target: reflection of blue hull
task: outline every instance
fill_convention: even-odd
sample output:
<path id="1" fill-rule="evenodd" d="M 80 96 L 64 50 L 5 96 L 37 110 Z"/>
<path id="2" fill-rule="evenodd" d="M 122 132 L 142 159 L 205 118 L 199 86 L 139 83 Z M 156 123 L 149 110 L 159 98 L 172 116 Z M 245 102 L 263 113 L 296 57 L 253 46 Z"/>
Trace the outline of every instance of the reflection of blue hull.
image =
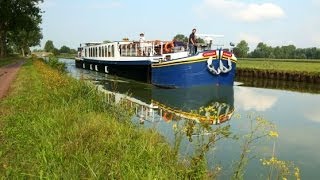
<path id="1" fill-rule="evenodd" d="M 214 74 L 210 72 L 207 66 L 207 59 L 203 59 L 195 62 L 176 63 L 170 64 L 163 66 L 152 67 L 152 84 L 162 87 L 173 88 L 189 87 L 194 86 L 213 84 L 218 85 L 233 85 L 234 81 L 236 64 L 232 62 L 232 70 L 226 73 Z M 219 66 L 219 60 L 213 60 L 212 64 L 216 70 Z M 227 66 L 227 60 L 222 60 L 224 66 Z"/>
<path id="2" fill-rule="evenodd" d="M 200 107 L 207 106 L 214 103 L 223 103 L 227 104 L 232 107 L 234 106 L 234 97 L 233 86 L 224 86 L 209 85 L 205 86 L 200 86 L 188 88 L 170 89 L 152 88 L 152 99 L 158 102 L 174 109 L 178 109 L 184 111 L 198 110 Z"/>
<path id="3" fill-rule="evenodd" d="M 132 97 L 142 101 L 148 104 L 155 101 L 164 105 L 171 108 L 189 112 L 192 110 L 197 110 L 203 106 L 207 106 L 214 103 L 224 103 L 228 105 L 233 108 L 234 104 L 234 97 L 233 86 L 219 86 L 213 85 L 199 86 L 187 88 L 168 89 L 158 88 L 153 86 L 149 86 L 145 84 L 133 83 L 128 84 L 124 82 L 110 82 L 106 81 L 108 82 L 103 82 L 105 89 L 123 94 L 128 94 Z"/>
<path id="4" fill-rule="evenodd" d="M 174 116 L 186 119 L 207 122 L 214 124 L 218 124 L 226 121 L 230 119 L 234 111 L 234 97 L 233 86 L 220 86 L 214 85 L 198 86 L 186 88 L 182 88 L 166 89 L 148 85 L 141 83 L 130 83 L 126 81 L 115 81 L 111 80 L 111 82 L 103 82 L 105 89 L 118 92 L 115 94 L 128 94 L 136 100 L 131 99 L 128 101 L 135 102 L 140 105 L 150 108 L 150 107 L 158 109 L 161 117 L 166 121 L 173 118 Z M 199 110 L 202 109 L 210 109 L 215 111 L 210 111 L 208 117 L 206 112 Z M 152 112 L 154 111 L 142 108 L 141 112 Z M 143 118 L 149 115 L 143 114 Z M 149 105 L 143 105 L 143 103 L 147 104 Z M 118 99 L 115 96 L 114 99 Z"/>

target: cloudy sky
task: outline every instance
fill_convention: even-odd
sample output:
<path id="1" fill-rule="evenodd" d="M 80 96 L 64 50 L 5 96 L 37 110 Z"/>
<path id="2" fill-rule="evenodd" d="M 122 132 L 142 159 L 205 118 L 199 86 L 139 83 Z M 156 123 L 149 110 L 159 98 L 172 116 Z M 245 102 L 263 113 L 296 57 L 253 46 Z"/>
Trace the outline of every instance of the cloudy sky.
<path id="1" fill-rule="evenodd" d="M 251 50 L 256 46 L 258 42 L 264 42 L 272 46 L 293 44 L 298 47 L 320 47 L 320 0 L 174 0 L 162 0 L 158 1 L 136 0 L 45 0 L 41 7 L 44 12 L 42 26 L 44 38 L 41 43 L 42 48 L 47 40 L 53 40 L 55 47 L 59 48 L 64 45 L 75 48 L 81 43 L 90 41 L 117 40 L 127 37 L 132 40 L 137 39 L 140 32 L 144 32 L 146 39 L 154 40 L 158 39 L 163 40 L 170 40 L 178 33 L 186 35 L 190 34 L 192 28 L 197 28 L 198 33 L 207 34 L 221 34 L 225 36 L 223 42 L 233 42 L 237 44 L 240 40 L 246 40 L 249 44 Z"/>

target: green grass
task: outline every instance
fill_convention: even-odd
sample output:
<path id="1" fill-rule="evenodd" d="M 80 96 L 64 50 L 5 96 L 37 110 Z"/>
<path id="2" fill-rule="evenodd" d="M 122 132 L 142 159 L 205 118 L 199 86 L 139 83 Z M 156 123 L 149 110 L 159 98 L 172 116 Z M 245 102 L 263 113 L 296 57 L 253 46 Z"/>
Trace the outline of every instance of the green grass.
<path id="1" fill-rule="evenodd" d="M 15 56 L 14 57 L 10 57 L 0 58 L 0 67 L 13 63 L 17 62 L 19 59 L 19 57 Z"/>
<path id="2" fill-rule="evenodd" d="M 286 62 L 311 62 L 320 63 L 320 59 L 279 59 L 263 58 L 238 58 L 238 60 L 243 60 L 258 61 L 271 61 Z"/>
<path id="3" fill-rule="evenodd" d="M 0 102 L 0 177 L 11 179 L 41 178 L 56 179 L 153 179 L 189 179 L 190 177 L 203 179 L 206 174 L 206 170 L 194 171 L 187 164 L 177 161 L 178 157 L 160 135 L 152 131 L 136 127 L 130 121 L 131 111 L 120 106 L 106 104 L 100 92 L 81 81 L 77 81 L 51 68 L 39 61 L 28 61 L 19 72 L 17 79 L 13 86 L 14 91 L 4 100 Z"/>
<path id="4" fill-rule="evenodd" d="M 265 70 L 278 71 L 295 72 L 311 74 L 320 74 L 320 60 L 319 63 L 313 62 L 300 61 L 294 62 L 289 61 L 263 60 L 252 60 L 254 59 L 248 60 L 244 59 L 240 59 L 237 64 L 237 67 L 241 69 L 250 69 Z"/>
<path id="5" fill-rule="evenodd" d="M 55 56 L 59 58 L 69 59 L 73 59 L 78 55 L 76 54 L 69 54 L 65 53 L 61 53 L 58 55 Z"/>

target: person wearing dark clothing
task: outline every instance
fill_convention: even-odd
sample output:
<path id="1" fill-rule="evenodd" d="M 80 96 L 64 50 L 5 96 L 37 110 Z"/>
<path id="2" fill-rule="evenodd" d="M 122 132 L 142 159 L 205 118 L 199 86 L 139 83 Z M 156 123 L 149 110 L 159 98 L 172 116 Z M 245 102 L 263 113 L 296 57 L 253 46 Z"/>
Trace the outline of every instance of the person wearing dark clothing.
<path id="1" fill-rule="evenodd" d="M 193 29 L 191 34 L 189 36 L 189 43 L 188 41 L 189 45 L 189 53 L 190 55 L 194 55 L 196 53 L 195 49 L 196 51 L 196 37 L 195 35 L 196 29 Z"/>

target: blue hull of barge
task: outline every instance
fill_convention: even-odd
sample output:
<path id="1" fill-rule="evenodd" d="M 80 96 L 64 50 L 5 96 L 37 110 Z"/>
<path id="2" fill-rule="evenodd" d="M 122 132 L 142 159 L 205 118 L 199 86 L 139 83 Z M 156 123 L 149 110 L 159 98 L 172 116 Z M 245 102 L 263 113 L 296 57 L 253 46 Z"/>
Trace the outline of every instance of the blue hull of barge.
<path id="1" fill-rule="evenodd" d="M 174 63 L 161 66 L 152 67 L 152 84 L 160 87 L 171 88 L 182 88 L 196 86 L 213 84 L 218 85 L 222 85 L 233 86 L 236 69 L 236 63 L 232 62 L 232 70 L 226 73 L 221 72 L 220 74 L 214 74 L 210 72 L 207 66 L 207 59 L 191 63 L 186 62 L 184 63 Z M 216 59 L 211 62 L 215 69 L 218 69 L 220 60 Z M 228 62 L 227 60 L 222 60 L 224 66 L 227 66 Z"/>

